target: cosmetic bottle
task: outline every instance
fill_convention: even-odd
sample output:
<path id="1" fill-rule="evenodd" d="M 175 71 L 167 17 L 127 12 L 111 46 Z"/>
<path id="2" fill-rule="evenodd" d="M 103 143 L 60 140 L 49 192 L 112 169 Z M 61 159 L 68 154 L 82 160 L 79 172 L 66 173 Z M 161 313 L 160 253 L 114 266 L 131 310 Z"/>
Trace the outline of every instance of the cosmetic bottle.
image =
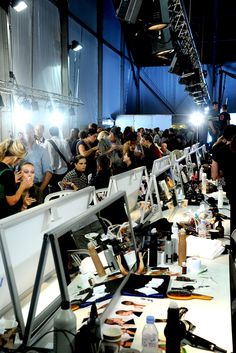
<path id="1" fill-rule="evenodd" d="M 179 231 L 178 226 L 176 222 L 173 222 L 173 224 L 171 228 L 171 233 L 172 231 L 171 237 L 172 241 L 172 245 L 173 251 L 172 249 L 173 255 L 173 261 L 177 261 L 178 255 L 178 243 L 179 239 L 178 234 Z"/>
<path id="2" fill-rule="evenodd" d="M 202 193 L 205 194 L 206 194 L 207 182 L 207 174 L 206 173 L 202 173 Z"/>
<path id="3" fill-rule="evenodd" d="M 206 222 L 205 219 L 201 219 L 200 222 L 200 224 L 198 226 L 198 236 L 202 238 L 206 238 L 207 234 Z"/>
<path id="4" fill-rule="evenodd" d="M 98 276 L 101 277 L 106 275 L 106 273 L 101 261 L 96 250 L 95 245 L 91 242 L 89 242 L 88 245 L 88 250 L 93 262 L 95 267 L 97 271 Z"/>
<path id="5" fill-rule="evenodd" d="M 222 238 L 224 237 L 224 228 L 222 224 L 222 220 L 220 219 L 218 222 L 218 224 L 215 229 L 219 231 L 219 237 Z"/>
<path id="6" fill-rule="evenodd" d="M 178 265 L 181 266 L 182 266 L 182 263 L 186 261 L 186 232 L 184 228 L 181 228 L 179 232 L 179 237 L 178 254 Z"/>
<path id="7" fill-rule="evenodd" d="M 157 247 L 157 236 L 158 236 L 156 228 L 152 228 L 150 232 L 151 240 L 150 238 L 149 253 L 149 259 L 148 266 L 150 267 L 154 267 L 158 265 L 158 260 Z"/>
<path id="8" fill-rule="evenodd" d="M 97 303 L 93 302 L 91 307 L 90 316 L 87 323 L 90 340 L 89 339 L 91 346 L 91 351 L 93 352 L 97 352 L 101 339 L 101 327 L 100 320 L 98 317 L 97 309 L 96 304 Z"/>
<path id="9" fill-rule="evenodd" d="M 164 332 L 166 339 L 166 353 L 180 353 L 180 344 L 182 339 L 184 338 L 186 329 L 184 323 L 180 321 L 179 316 L 179 310 L 178 305 L 174 302 L 170 302 L 170 305 L 168 309 L 167 318 L 167 323 Z"/>
<path id="10" fill-rule="evenodd" d="M 165 243 L 165 261 L 168 265 L 169 264 L 173 263 L 173 248 L 172 244 L 171 235 L 172 234 L 168 233 L 167 236 Z"/>

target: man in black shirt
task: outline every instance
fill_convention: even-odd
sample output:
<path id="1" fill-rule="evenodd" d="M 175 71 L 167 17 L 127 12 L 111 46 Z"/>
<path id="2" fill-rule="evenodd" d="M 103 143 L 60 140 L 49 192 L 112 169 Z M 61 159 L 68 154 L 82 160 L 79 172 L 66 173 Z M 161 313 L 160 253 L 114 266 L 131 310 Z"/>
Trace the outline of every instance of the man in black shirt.
<path id="1" fill-rule="evenodd" d="M 225 182 L 225 191 L 230 203 L 230 222 L 231 234 L 235 228 L 236 230 L 236 189 L 235 185 L 236 175 L 236 170 L 234 167 L 236 163 L 236 152 L 232 150 L 231 145 L 232 141 L 236 138 L 236 125 L 228 125 L 224 130 L 223 136 L 227 142 L 221 144 L 218 148 L 213 148 L 211 173 L 213 180 L 220 179 L 223 175 Z"/>
<path id="2" fill-rule="evenodd" d="M 219 120 L 218 125 L 219 123 L 219 129 L 220 135 L 222 135 L 224 131 L 224 128 L 228 125 L 230 124 L 230 115 L 227 111 L 227 104 L 223 104 L 222 107 L 222 111 L 219 116 Z"/>

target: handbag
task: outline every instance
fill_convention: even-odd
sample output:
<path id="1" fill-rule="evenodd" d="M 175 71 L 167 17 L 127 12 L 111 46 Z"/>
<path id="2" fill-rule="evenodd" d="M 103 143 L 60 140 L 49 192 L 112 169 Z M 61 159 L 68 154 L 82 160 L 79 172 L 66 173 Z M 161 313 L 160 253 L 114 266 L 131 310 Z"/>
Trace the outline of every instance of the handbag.
<path id="1" fill-rule="evenodd" d="M 65 162 L 67 166 L 68 170 L 69 171 L 73 169 L 74 167 L 73 163 L 69 162 L 68 163 L 66 159 L 59 149 L 54 141 L 49 139 L 48 141 L 49 141 L 56 151 Z"/>

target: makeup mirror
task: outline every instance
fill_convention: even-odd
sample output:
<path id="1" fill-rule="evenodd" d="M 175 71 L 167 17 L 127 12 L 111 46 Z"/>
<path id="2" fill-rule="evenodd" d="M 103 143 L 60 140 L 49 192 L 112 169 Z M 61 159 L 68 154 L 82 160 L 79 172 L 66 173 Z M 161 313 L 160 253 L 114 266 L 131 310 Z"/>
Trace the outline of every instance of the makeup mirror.
<path id="1" fill-rule="evenodd" d="M 116 194 L 90 207 L 82 214 L 78 217 L 74 217 L 59 226 L 57 226 L 44 235 L 44 240 L 41 253 L 25 332 L 24 341 L 24 345 L 30 345 L 38 339 L 38 328 L 44 326 L 59 306 L 62 300 L 69 300 L 75 305 L 82 307 L 91 305 L 94 301 L 98 302 L 111 298 L 121 285 L 127 274 L 136 270 L 137 264 L 137 255 L 136 244 L 133 232 L 131 220 L 127 205 L 127 200 L 125 192 L 117 192 Z M 38 316 L 40 299 L 45 295 L 42 289 L 44 274 L 44 269 L 47 262 L 47 255 L 49 250 L 52 250 L 55 271 L 54 280 L 52 285 L 53 293 L 47 293 L 47 307 L 43 310 L 47 312 L 47 316 L 43 316 L 41 311 Z M 87 246 L 91 242 L 105 272 L 100 276 L 93 257 Z M 75 258 L 71 254 L 78 256 Z"/>

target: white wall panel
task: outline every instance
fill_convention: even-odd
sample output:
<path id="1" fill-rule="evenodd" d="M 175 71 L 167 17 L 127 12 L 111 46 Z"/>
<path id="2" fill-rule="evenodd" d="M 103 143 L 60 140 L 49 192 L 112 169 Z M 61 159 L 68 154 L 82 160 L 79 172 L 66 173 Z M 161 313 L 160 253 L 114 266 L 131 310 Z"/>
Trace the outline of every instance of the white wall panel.
<path id="1" fill-rule="evenodd" d="M 172 123 L 172 115 L 118 115 L 116 121 L 116 125 L 121 127 L 122 131 L 127 126 L 133 126 L 136 130 L 141 127 L 148 128 L 153 128 L 151 129 L 158 127 L 162 130 L 164 130 L 171 127 Z"/>

